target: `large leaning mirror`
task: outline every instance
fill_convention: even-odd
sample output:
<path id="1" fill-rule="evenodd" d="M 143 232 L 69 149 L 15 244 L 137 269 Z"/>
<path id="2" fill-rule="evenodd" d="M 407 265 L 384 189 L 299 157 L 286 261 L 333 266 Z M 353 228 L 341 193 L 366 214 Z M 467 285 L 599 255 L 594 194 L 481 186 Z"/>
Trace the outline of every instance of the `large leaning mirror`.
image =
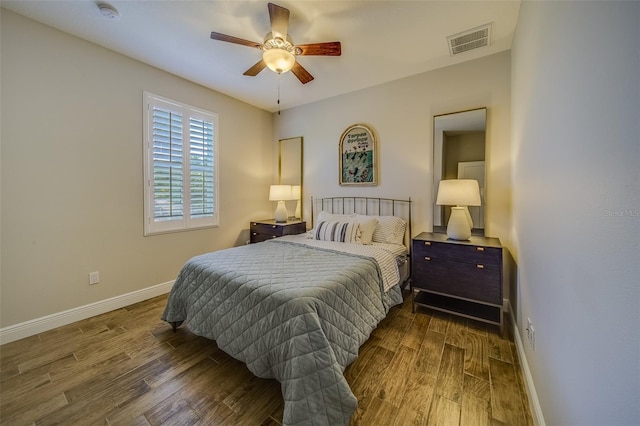
<path id="1" fill-rule="evenodd" d="M 301 218 L 302 206 L 302 183 L 303 172 L 302 168 L 303 154 L 303 137 L 295 137 L 293 138 L 281 139 L 279 142 L 279 184 L 284 185 L 292 185 L 295 195 L 299 198 L 296 200 L 286 201 L 286 206 L 290 219 L 297 218 Z"/>
<path id="2" fill-rule="evenodd" d="M 471 110 L 434 116 L 434 231 L 439 232 L 445 232 L 451 210 L 450 206 L 440 206 L 435 204 L 439 182 L 445 179 L 476 179 L 479 183 L 481 199 L 481 207 L 469 207 L 474 227 L 472 231 L 473 235 L 484 235 L 486 203 L 485 163 L 486 129 L 486 108 Z"/>

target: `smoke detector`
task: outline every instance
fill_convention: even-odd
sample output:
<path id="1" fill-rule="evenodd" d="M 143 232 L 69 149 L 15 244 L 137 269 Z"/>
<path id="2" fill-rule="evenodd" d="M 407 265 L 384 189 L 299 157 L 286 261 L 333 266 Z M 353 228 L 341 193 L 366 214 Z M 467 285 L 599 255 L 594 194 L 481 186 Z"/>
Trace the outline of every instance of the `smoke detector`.
<path id="1" fill-rule="evenodd" d="M 490 45 L 491 23 L 447 37 L 450 55 L 452 56 L 471 50 L 482 47 L 488 46 Z"/>
<path id="2" fill-rule="evenodd" d="M 112 20 L 120 18 L 120 14 L 116 8 L 109 4 L 105 3 L 98 3 L 97 5 L 101 14 L 105 17 Z"/>

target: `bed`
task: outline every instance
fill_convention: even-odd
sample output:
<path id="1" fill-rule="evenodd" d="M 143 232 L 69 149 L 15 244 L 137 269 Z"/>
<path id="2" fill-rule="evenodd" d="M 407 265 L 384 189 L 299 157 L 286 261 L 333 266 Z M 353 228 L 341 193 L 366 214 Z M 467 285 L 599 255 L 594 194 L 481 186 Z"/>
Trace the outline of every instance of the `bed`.
<path id="1" fill-rule="evenodd" d="M 175 328 L 184 322 L 193 333 L 216 341 L 218 347 L 245 364 L 258 377 L 278 379 L 284 400 L 283 425 L 347 425 L 358 403 L 343 375 L 345 368 L 357 358 L 359 349 L 392 306 L 402 303 L 401 287 L 410 277 L 407 247 L 411 230 L 411 200 L 352 197 L 311 199 L 312 230 L 304 234 L 282 237 L 259 243 L 212 252 L 192 258 L 182 268 L 171 291 L 162 318 Z"/>

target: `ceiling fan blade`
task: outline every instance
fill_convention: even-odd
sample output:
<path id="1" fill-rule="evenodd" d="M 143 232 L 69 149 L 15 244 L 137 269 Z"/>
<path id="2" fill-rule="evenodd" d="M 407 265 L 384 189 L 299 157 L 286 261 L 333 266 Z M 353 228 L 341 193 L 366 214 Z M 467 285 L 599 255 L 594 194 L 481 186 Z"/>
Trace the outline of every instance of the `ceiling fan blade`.
<path id="1" fill-rule="evenodd" d="M 244 75 L 249 76 L 255 76 L 260 72 L 266 67 L 266 64 L 262 59 L 246 71 L 242 74 Z"/>
<path id="2" fill-rule="evenodd" d="M 299 79 L 302 84 L 305 84 L 313 80 L 314 78 L 305 68 L 296 61 L 294 65 L 291 70 L 292 73 Z"/>
<path id="3" fill-rule="evenodd" d="M 290 11 L 287 9 L 269 2 L 268 7 L 270 17 L 272 37 L 279 37 L 286 41 L 288 32 L 289 19 Z"/>
<path id="4" fill-rule="evenodd" d="M 298 55 L 311 55 L 334 56 L 341 56 L 341 42 L 327 42 L 325 43 L 316 43 L 300 45 L 296 45 L 296 48 L 300 48 L 302 52 Z"/>
<path id="5" fill-rule="evenodd" d="M 262 44 L 239 38 L 219 33 L 215 32 L 211 32 L 211 39 L 228 42 L 243 45 L 250 47 L 258 48 L 262 48 Z"/>

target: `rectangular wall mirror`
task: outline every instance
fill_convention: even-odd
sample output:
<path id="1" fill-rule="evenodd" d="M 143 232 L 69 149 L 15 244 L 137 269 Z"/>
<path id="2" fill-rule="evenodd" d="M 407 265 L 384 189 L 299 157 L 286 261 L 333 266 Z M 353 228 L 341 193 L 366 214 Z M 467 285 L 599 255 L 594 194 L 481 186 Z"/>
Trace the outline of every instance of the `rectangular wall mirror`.
<path id="1" fill-rule="evenodd" d="M 486 149 L 486 108 L 477 109 L 434 116 L 434 192 L 433 206 L 434 210 L 434 232 L 445 232 L 451 210 L 449 206 L 440 206 L 435 204 L 440 180 L 449 179 L 477 179 L 479 184 L 482 205 L 478 207 L 468 207 L 474 224 L 472 233 L 476 235 L 484 235 L 486 203 L 485 153 Z"/>
<path id="2" fill-rule="evenodd" d="M 279 142 L 279 184 L 293 186 L 297 195 L 299 196 L 299 200 L 286 201 L 287 211 L 291 220 L 294 218 L 300 219 L 302 210 L 302 201 L 303 169 L 302 165 L 303 159 L 303 137 L 295 137 L 293 138 L 281 139 Z"/>

